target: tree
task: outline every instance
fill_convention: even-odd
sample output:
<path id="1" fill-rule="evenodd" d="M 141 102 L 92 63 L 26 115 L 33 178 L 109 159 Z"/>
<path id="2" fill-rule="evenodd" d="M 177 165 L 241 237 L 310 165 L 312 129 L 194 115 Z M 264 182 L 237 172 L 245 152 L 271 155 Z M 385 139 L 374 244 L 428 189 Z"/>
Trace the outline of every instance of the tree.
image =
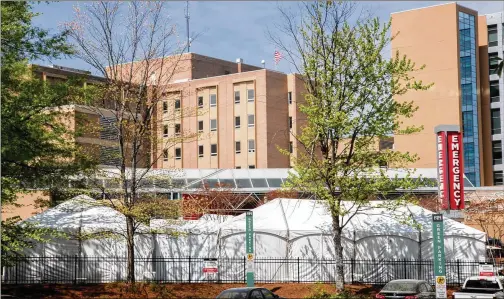
<path id="1" fill-rule="evenodd" d="M 128 266 L 127 282 L 135 282 L 134 261 L 134 236 L 141 223 L 147 221 L 144 211 L 149 210 L 140 189 L 153 165 L 161 158 L 168 158 L 164 151 L 184 142 L 196 139 L 197 134 L 181 130 L 161 139 L 155 135 L 166 125 L 172 127 L 183 118 L 194 116 L 203 112 L 191 107 L 172 109 L 173 101 L 169 102 L 170 112 L 165 114 L 158 107 L 171 91 L 169 83 L 174 74 L 180 71 L 183 66 L 179 65 L 183 51 L 187 45 L 178 43 L 176 29 L 167 17 L 167 13 L 164 2 L 94 2 L 82 8 L 75 6 L 75 19 L 63 25 L 76 49 L 76 55 L 95 69 L 105 78 L 105 82 L 101 87 L 101 97 L 97 97 L 95 101 L 84 103 L 90 111 L 109 121 L 108 132 L 109 138 L 115 142 L 117 151 L 113 158 L 116 162 L 118 172 L 117 183 L 120 190 L 112 192 L 103 188 L 103 192 L 110 206 L 124 214 L 126 219 L 126 235 Z"/>
<path id="2" fill-rule="evenodd" d="M 37 15 L 31 12 L 31 5 L 27 2 L 1 2 L 2 36 L 1 40 L 2 54 L 1 74 L 2 78 L 1 91 L 1 132 L 2 136 L 1 161 L 2 205 L 19 205 L 16 201 L 19 194 L 27 191 L 27 186 L 35 181 L 44 185 L 50 185 L 54 182 L 64 181 L 75 172 L 91 168 L 95 165 L 87 155 L 79 150 L 69 137 L 76 134 L 59 121 L 65 115 L 49 108 L 67 104 L 77 97 L 87 97 L 89 92 L 82 88 L 81 79 L 72 80 L 66 83 L 51 85 L 33 76 L 33 68 L 28 65 L 29 61 L 35 59 L 50 59 L 72 54 L 72 49 L 65 42 L 65 33 L 52 35 L 47 31 L 32 25 L 32 19 Z M 42 241 L 48 239 L 42 236 L 47 232 L 30 225 L 17 226 L 21 218 L 2 219 L 2 264 L 6 263 L 10 257 L 21 254 L 24 248 L 33 245 L 32 239 Z"/>
<path id="3" fill-rule="evenodd" d="M 478 226 L 487 234 L 488 238 L 493 240 L 494 242 L 498 240 L 504 241 L 504 197 L 499 197 L 497 193 L 496 196 L 491 196 L 489 199 L 487 196 L 481 197 L 475 197 L 470 199 L 470 205 L 465 209 L 466 222 Z"/>
<path id="4" fill-rule="evenodd" d="M 248 209 L 255 208 L 263 204 L 263 201 L 251 194 L 243 193 L 237 193 L 235 189 L 223 183 L 213 186 L 206 184 L 198 191 L 194 193 L 186 194 L 181 202 L 181 211 L 183 216 L 187 218 L 198 218 L 205 214 L 222 215 L 238 215 L 242 213 L 244 209 Z M 218 221 L 220 218 L 216 215 Z"/>
<path id="5" fill-rule="evenodd" d="M 293 134 L 302 148 L 294 159 L 296 174 L 291 174 L 287 186 L 304 193 L 313 194 L 317 199 L 325 202 L 332 217 L 333 239 L 336 256 L 336 289 L 344 290 L 342 232 L 353 217 L 368 210 L 370 201 L 400 189 L 408 190 L 422 184 L 422 180 L 411 179 L 411 170 L 404 168 L 405 179 L 389 178 L 387 169 L 379 166 L 386 164 L 400 169 L 417 159 L 415 155 L 390 150 L 378 151 L 378 139 L 386 138 L 393 134 L 410 134 L 422 130 L 417 127 L 403 127 L 402 119 L 411 117 L 416 109 L 412 102 L 400 102 L 395 99 L 410 90 L 421 91 L 430 87 L 412 77 L 411 73 L 419 70 L 412 61 L 396 52 L 391 59 L 384 58 L 382 53 L 394 36 L 389 36 L 390 22 L 383 24 L 376 18 L 363 18 L 355 14 L 356 6 L 348 1 L 303 3 L 300 21 L 296 22 L 296 16 L 282 9 L 284 24 L 278 27 L 283 37 L 269 34 L 274 43 L 286 53 L 286 57 L 302 75 L 306 87 L 305 102 L 299 109 L 306 115 L 307 123 L 300 135 Z M 400 197 L 381 206 L 392 210 L 408 201 L 410 194 L 404 193 Z"/>

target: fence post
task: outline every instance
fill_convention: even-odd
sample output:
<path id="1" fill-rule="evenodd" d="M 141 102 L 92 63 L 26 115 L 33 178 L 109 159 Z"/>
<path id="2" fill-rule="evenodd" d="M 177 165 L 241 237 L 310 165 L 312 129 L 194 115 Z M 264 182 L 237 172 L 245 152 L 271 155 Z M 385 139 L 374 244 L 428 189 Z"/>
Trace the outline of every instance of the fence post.
<path id="1" fill-rule="evenodd" d="M 245 284 L 246 282 L 246 259 L 244 255 L 243 260 L 243 280 Z"/>
<path id="2" fill-rule="evenodd" d="M 77 259 L 77 255 L 74 255 L 74 284 L 77 284 L 77 261 L 78 263 Z"/>
<path id="3" fill-rule="evenodd" d="M 403 260 L 404 277 L 405 279 L 409 278 L 407 276 L 408 271 L 407 273 L 407 265 L 405 257 Z"/>
<path id="4" fill-rule="evenodd" d="M 298 256 L 297 261 L 297 265 L 298 283 L 300 283 L 300 259 Z"/>
<path id="5" fill-rule="evenodd" d="M 457 259 L 457 278 L 458 282 L 457 280 L 459 286 L 461 285 L 460 272 L 460 261 L 461 260 Z"/>
<path id="6" fill-rule="evenodd" d="M 15 259 L 15 283 L 17 286 L 18 282 L 18 268 L 19 260 L 18 262 L 18 257 L 16 254 Z"/>
<path id="7" fill-rule="evenodd" d="M 189 270 L 188 268 L 189 272 L 189 277 L 188 282 L 191 283 L 191 259 L 190 255 L 188 260 L 189 266 Z"/>
<path id="8" fill-rule="evenodd" d="M 354 281 L 354 273 L 355 259 L 353 258 L 351 258 L 351 282 L 353 285 Z"/>

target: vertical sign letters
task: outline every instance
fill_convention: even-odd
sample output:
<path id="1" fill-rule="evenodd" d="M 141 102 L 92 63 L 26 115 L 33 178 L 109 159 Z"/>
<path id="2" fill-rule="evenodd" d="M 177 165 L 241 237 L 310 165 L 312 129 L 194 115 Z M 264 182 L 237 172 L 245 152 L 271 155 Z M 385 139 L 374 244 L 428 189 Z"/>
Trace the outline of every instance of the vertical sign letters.
<path id="1" fill-rule="evenodd" d="M 254 248 L 253 242 L 254 244 L 253 227 L 253 211 L 247 211 L 246 214 L 246 252 L 247 256 L 246 277 L 247 287 L 254 287 Z"/>
<path id="2" fill-rule="evenodd" d="M 433 214 L 432 217 L 433 245 L 434 265 L 434 273 L 436 284 L 436 298 L 447 298 L 446 283 L 445 259 L 444 240 L 444 229 L 443 214 Z"/>

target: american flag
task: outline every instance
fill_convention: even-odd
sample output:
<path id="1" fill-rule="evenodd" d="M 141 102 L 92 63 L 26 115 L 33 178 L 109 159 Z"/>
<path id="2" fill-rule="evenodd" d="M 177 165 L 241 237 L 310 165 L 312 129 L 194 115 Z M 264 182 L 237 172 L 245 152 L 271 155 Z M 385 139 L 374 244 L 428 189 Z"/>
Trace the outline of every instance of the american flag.
<path id="1" fill-rule="evenodd" d="M 275 50 L 274 56 L 275 64 L 278 64 L 279 62 L 283 57 L 281 53 L 277 50 Z"/>

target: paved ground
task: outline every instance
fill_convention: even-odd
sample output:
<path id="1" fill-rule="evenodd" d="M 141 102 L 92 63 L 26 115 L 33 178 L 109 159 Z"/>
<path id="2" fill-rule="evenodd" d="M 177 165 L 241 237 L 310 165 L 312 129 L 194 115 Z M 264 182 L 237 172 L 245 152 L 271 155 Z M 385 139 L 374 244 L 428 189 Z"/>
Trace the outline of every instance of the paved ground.
<path id="1" fill-rule="evenodd" d="M 59 298 L 63 299 L 74 298 L 122 298 L 126 299 L 139 298 L 214 298 L 223 290 L 234 287 L 240 287 L 244 284 L 145 284 L 140 283 L 133 289 L 125 284 L 119 283 L 114 283 L 112 284 L 104 284 L 82 285 L 78 286 L 72 285 L 2 285 L 2 294 L 9 294 L 21 298 Z M 313 295 L 316 290 L 334 293 L 335 289 L 333 285 L 325 284 L 257 284 L 257 286 L 265 287 L 273 291 L 280 296 L 284 298 L 304 298 L 308 296 Z M 352 285 L 347 287 L 352 293 L 361 295 L 367 298 L 372 298 L 377 291 L 370 286 L 364 285 Z"/>

